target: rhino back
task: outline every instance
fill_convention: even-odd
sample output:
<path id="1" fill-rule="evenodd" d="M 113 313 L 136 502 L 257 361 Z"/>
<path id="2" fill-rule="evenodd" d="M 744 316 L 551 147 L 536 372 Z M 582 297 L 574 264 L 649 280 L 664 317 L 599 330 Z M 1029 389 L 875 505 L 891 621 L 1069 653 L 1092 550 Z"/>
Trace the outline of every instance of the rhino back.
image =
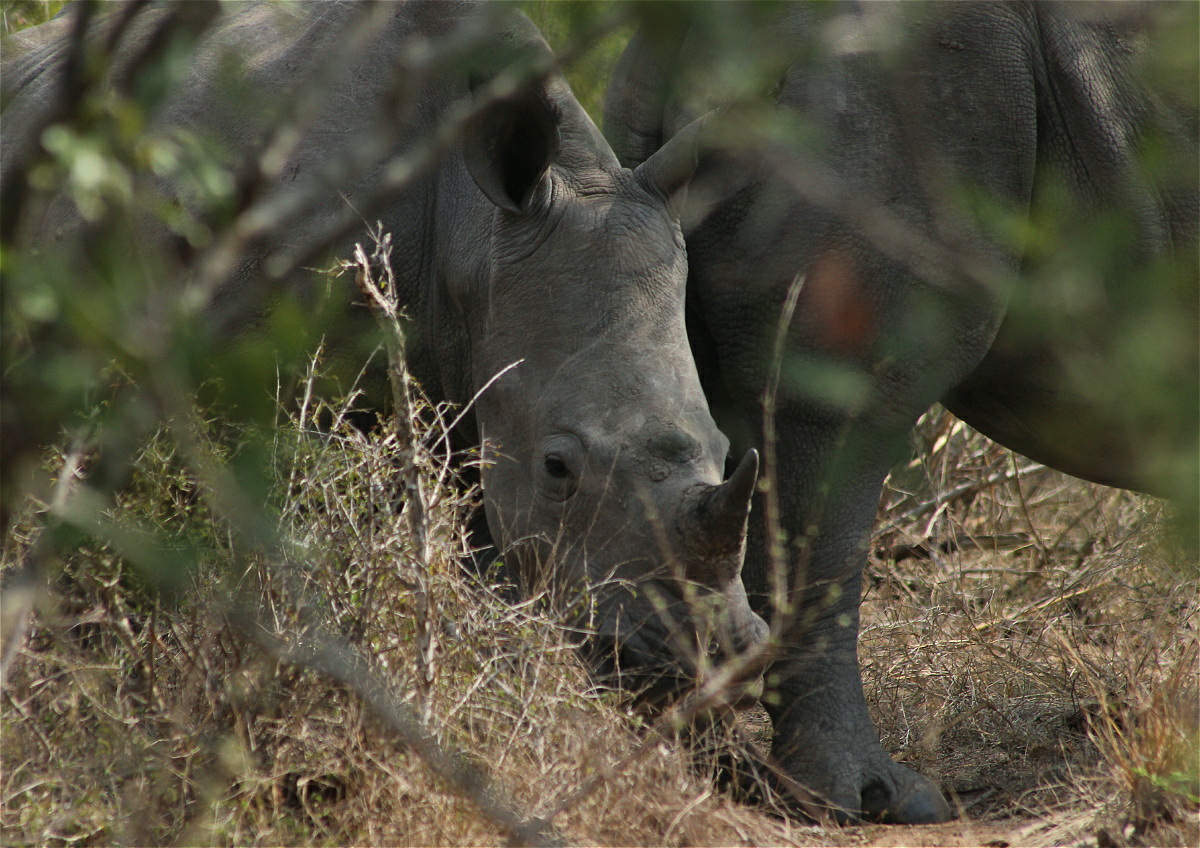
<path id="1" fill-rule="evenodd" d="M 276 291 L 263 275 L 270 257 L 304 252 L 378 187 L 389 165 L 427 140 L 452 106 L 469 94 L 467 68 L 450 63 L 397 83 L 396 75 L 416 54 L 470 27 L 481 14 L 473 3 L 408 1 L 381 6 L 344 2 L 224 4 L 217 20 L 202 34 L 185 61 L 167 67 L 175 75 L 161 100 L 149 102 L 146 132 L 167 139 L 197 139 L 231 182 L 280 127 L 292 123 L 301 134 L 283 162 L 265 163 L 269 180 L 258 190 L 270 201 L 318 185 L 318 200 L 282 226 L 267 227 L 267 236 L 248 252 L 214 295 L 206 316 L 216 333 L 235 344 L 266 316 Z M 411 368 L 434 398 L 469 399 L 466 333 L 452 295 L 438 288 L 479 275 L 493 208 L 473 185 L 455 151 L 432 168 L 418 173 L 331 250 L 343 257 L 377 219 L 392 237 L 394 270 L 412 328 Z M 30 135 L 61 96 L 71 15 L 65 15 L 5 42 L 3 174 L 42 141 Z M 47 246 L 76 239 L 84 225 L 75 202 L 65 191 L 24 220 L 21 242 Z M 333 357 L 361 362 L 365 339 L 374 337 L 374 325 L 364 309 L 351 307 L 330 324 L 324 340 Z M 108 73 L 111 78 L 152 37 L 172 8 L 168 3 L 138 16 L 123 36 Z M 203 217 L 204 202 L 175 176 L 142 174 L 166 200 Z M 172 259 L 184 238 L 155 216 L 144 216 L 137 234 Z M 322 277 L 293 272 L 281 287 L 311 304 L 321 296 Z M 389 145 L 357 170 L 346 163 L 383 136 Z M 537 31 L 510 24 L 500 37 L 537 45 Z M 345 276 L 334 281 L 342 301 L 351 299 L 352 282 Z M 315 90 L 324 94 L 307 103 L 306 96 Z"/>
<path id="2" fill-rule="evenodd" d="M 1200 337 L 1196 259 L 1200 193 L 1195 111 L 1171 92 L 1171 81 L 1146 73 L 1162 35 L 1131 6 L 1091 11 L 1048 3 L 1032 7 L 1038 34 L 1033 65 L 1038 95 L 1037 174 L 1030 192 L 1030 220 L 1061 240 L 1053 252 L 1034 246 L 1023 255 L 1021 271 L 998 333 L 984 359 L 945 399 L 949 408 L 984 433 L 1029 456 L 1085 479 L 1195 503 L 1197 387 L 1200 382 Z"/>

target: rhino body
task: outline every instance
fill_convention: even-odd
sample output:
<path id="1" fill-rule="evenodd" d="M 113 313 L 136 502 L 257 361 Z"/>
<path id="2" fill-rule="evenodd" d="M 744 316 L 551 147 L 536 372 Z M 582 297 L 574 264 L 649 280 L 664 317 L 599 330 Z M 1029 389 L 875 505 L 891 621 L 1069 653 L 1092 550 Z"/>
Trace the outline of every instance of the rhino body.
<path id="1" fill-rule="evenodd" d="M 311 276 L 273 271 L 282 258 L 305 254 L 347 219 L 354 223 L 332 245 L 344 255 L 376 219 L 393 240 L 392 265 L 411 327 L 410 367 L 433 402 L 476 403 L 462 423 L 459 447 L 481 446 L 484 507 L 491 536 L 509 561 L 580 602 L 569 605 L 576 622 L 591 629 L 603 663 L 668 690 L 695 671 L 698 620 L 684 601 L 688 584 L 721 608 L 726 647 L 742 649 L 762 636 L 765 626 L 749 609 L 739 574 L 756 459 L 749 454 L 736 478 L 722 485 L 727 443 L 711 418 L 686 341 L 684 322 L 686 263 L 681 233 L 668 202 L 690 176 L 691 149 L 686 144 L 634 170 L 624 169 L 553 66 L 549 48 L 526 18 L 496 8 L 449 2 L 367 3 L 227 3 L 170 70 L 176 77 L 147 110 L 145 132 L 156 139 L 198 139 L 233 182 L 286 118 L 299 132 L 279 161 L 263 163 L 258 192 L 267 199 L 308 191 L 316 200 L 247 244 L 203 311 L 214 333 L 234 343 L 267 312 L 272 287 L 302 292 L 314 288 Z M 34 133 L 61 95 L 72 20 L 70 6 L 63 16 L 6 44 L 3 173 L 10 189 L 45 137 Z M 165 204 L 184 211 L 170 228 L 155 214 L 137 222 L 129 274 L 159 274 L 168 287 L 189 284 L 205 259 L 206 233 L 178 225 L 181 218 L 206 227 L 215 219 L 176 174 L 136 174 Z M 89 274 L 92 250 L 76 199 L 65 192 L 27 202 L 12 242 L 47 263 L 68 255 L 67 267 Z M 476 114 L 462 138 L 450 138 L 437 162 L 383 197 L 371 196 L 395 176 L 389 169 L 442 132 L 489 84 L 514 73 L 512 89 Z M 140 12 L 118 41 L 110 64 L 114 78 L 181 7 L 168 4 Z M 374 327 L 366 313 L 328 329 L 330 345 L 353 349 Z"/>
<path id="2" fill-rule="evenodd" d="M 687 305 L 691 341 L 713 413 L 736 447 L 763 446 L 763 397 L 773 367 L 772 346 L 794 280 L 801 286 L 786 338 L 776 417 L 777 482 L 795 612 L 782 655 L 767 676 L 775 756 L 800 783 L 820 793 L 840 816 L 902 822 L 942 821 L 953 814 L 934 783 L 893 762 L 881 748 L 864 699 L 856 654 L 861 576 L 883 482 L 918 417 L 938 401 L 979 430 L 1017 451 L 1078 477 L 1197 503 L 1197 126 L 1186 97 L 1170 108 L 1139 76 L 1157 33 L 1137 4 L 870 4 L 788 7 L 759 30 L 744 20 L 762 10 L 707 4 L 694 21 L 635 34 L 609 88 L 604 127 L 624 165 L 636 166 L 702 111 L 724 104 L 701 87 L 720 65 L 723 33 L 749 30 L 753 54 L 775 50 L 780 65 L 765 111 L 777 130 L 753 145 L 720 142 L 693 179 L 684 224 L 690 266 Z M 745 578 L 753 605 L 769 619 L 772 581 L 763 521 L 753 518 Z M 1055 233 L 1051 246 L 1010 236 L 1024 226 Z M 1196 7 L 1173 11 L 1194 34 Z M 736 131 L 752 137 L 755 112 Z"/>

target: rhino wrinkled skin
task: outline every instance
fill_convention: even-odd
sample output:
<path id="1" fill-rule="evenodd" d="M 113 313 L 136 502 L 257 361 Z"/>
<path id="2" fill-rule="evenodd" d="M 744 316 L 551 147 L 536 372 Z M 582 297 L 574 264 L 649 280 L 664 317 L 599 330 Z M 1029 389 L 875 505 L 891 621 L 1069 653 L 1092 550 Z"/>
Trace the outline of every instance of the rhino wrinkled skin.
<path id="1" fill-rule="evenodd" d="M 749 452 L 734 479 L 721 486 L 728 443 L 710 416 L 684 332 L 684 299 L 687 268 L 680 227 L 667 201 L 686 184 L 695 154 L 685 143 L 632 170 L 624 169 L 556 70 L 489 107 L 439 163 L 388 202 L 378 217 L 392 238 L 397 285 L 412 325 L 411 368 L 431 400 L 465 404 L 501 371 L 463 423 L 462 446 L 483 445 L 482 487 L 488 528 L 499 550 L 526 569 L 553 568 L 550 585 L 587 600 L 569 604 L 578 623 L 594 629 L 597 660 L 639 683 L 670 691 L 692 673 L 700 625 L 683 599 L 688 582 L 716 608 L 724 647 L 741 650 L 765 636 L 765 624 L 750 611 L 740 577 L 750 493 L 757 475 L 757 457 Z M 227 4 L 201 36 L 178 84 L 150 118 L 148 132 L 187 130 L 223 148 L 231 172 L 273 126 L 269 117 L 310 87 L 321 86 L 327 58 L 368 14 L 379 26 L 355 51 L 280 173 L 281 182 L 303 184 L 390 120 L 403 120 L 390 151 L 345 183 L 327 185 L 319 206 L 268 239 L 214 298 L 210 319 L 233 339 L 266 300 L 258 272 L 272 256 L 303 245 L 381 181 L 388 163 L 423 140 L 502 68 L 488 66 L 491 45 L 499 57 L 550 63 L 548 47 L 525 17 L 453 2 L 363 3 Z M 5 46 L 4 174 L 39 142 L 21 135 L 55 99 L 72 16 L 65 14 Z M 476 38 L 482 26 L 488 35 L 472 61 L 440 65 L 410 86 L 408 104 L 384 97 L 394 67 L 454 39 Z M 61 196 L 22 223 L 21 240 L 51 252 L 73 248 L 79 217 L 69 197 Z M 149 36 L 165 8 L 142 12 L 116 52 L 118 60 Z M 172 239 L 162 224 L 147 220 L 138 236 L 155 245 Z M 341 332 L 370 332 L 368 323 L 347 323 Z M 341 246 L 366 238 L 362 225 Z"/>
<path id="2" fill-rule="evenodd" d="M 788 6 L 750 42 L 756 50 L 781 49 L 781 69 L 766 109 L 802 130 L 792 148 L 777 134 L 752 145 L 725 140 L 701 159 L 683 215 L 689 262 L 687 308 L 690 338 L 713 414 L 737 449 L 763 444 L 762 398 L 786 292 L 798 277 L 802 286 L 789 332 L 777 414 L 778 485 L 790 561 L 804 564 L 782 655 L 768 672 L 766 705 L 774 724 L 773 754 L 797 781 L 820 794 L 840 817 L 915 823 L 944 820 L 954 813 L 933 782 L 893 762 L 881 748 L 864 697 L 857 655 L 861 576 L 882 483 L 918 417 L 939 400 L 966 422 L 1017 451 L 1079 477 L 1196 502 L 1196 114 L 1180 114 L 1144 86 L 1137 72 L 1150 35 L 1137 4 L 868 3 Z M 746 109 L 688 89 L 689 80 L 708 80 L 721 55 L 720 36 L 747 7 L 700 4 L 705 24 L 638 32 L 629 44 L 609 85 L 604 129 L 624 165 L 636 166 L 706 109 Z M 1015 247 L 995 221 L 1025 219 L 1058 228 L 1068 286 L 1055 287 L 1046 269 L 1055 259 Z M 768 618 L 771 584 L 760 502 L 756 497 L 744 576 L 752 604 Z M 1094 266 L 1070 234 L 1116 220 L 1090 248 L 1110 251 Z M 1129 357 L 1131 333 L 1151 340 L 1144 363 Z M 949 261 L 922 247 L 923 239 L 948 247 Z M 753 137 L 751 121 L 733 133 Z"/>

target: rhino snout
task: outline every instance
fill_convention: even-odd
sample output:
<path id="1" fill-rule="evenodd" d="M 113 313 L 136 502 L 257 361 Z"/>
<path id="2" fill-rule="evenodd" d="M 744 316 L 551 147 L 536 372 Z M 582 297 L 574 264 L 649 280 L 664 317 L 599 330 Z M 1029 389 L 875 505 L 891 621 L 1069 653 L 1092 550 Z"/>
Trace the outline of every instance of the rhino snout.
<path id="1" fill-rule="evenodd" d="M 751 609 L 741 577 L 741 570 L 745 552 L 748 517 L 758 470 L 758 453 L 752 449 L 744 457 L 728 480 L 716 486 L 702 487 L 694 493 L 680 520 L 680 533 L 683 538 L 684 563 L 683 576 L 686 581 L 712 593 L 715 599 L 719 597 L 716 640 L 725 654 L 743 654 L 769 637 L 769 628 L 766 622 Z"/>
<path id="2" fill-rule="evenodd" d="M 738 580 L 728 588 L 725 594 L 727 613 L 727 629 L 729 636 L 730 650 L 734 656 L 746 654 L 770 638 L 770 628 L 766 621 L 751 609 L 742 582 Z M 756 670 L 747 675 L 751 680 L 756 680 L 761 684 L 762 669 L 760 664 Z"/>

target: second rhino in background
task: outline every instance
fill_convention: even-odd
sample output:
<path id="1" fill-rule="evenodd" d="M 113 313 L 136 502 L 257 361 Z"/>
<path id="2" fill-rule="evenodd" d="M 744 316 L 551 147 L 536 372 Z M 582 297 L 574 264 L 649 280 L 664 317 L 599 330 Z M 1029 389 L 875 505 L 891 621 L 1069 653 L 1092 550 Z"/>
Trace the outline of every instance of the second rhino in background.
<path id="1" fill-rule="evenodd" d="M 915 823 L 946 820 L 954 811 L 933 782 L 892 761 L 881 747 L 865 701 L 857 656 L 861 578 L 882 484 L 919 416 L 939 400 L 972 426 L 1017 451 L 1075 476 L 1174 498 L 1195 528 L 1197 472 L 1197 121 L 1185 94 L 1172 105 L 1144 81 L 1159 32 L 1145 6 L 1030 3 L 784 5 L 711 3 L 633 36 L 609 89 L 604 127 L 624 165 L 634 167 L 674 138 L 697 115 L 724 103 L 704 87 L 774 51 L 779 71 L 757 113 L 739 103 L 726 119 L 737 126 L 703 162 L 692 182 L 683 221 L 689 259 L 688 328 L 706 397 L 736 450 L 774 448 L 782 534 L 776 556 L 789 567 L 786 609 L 773 608 L 772 546 L 757 496 L 744 575 L 754 608 L 787 621 L 782 655 L 768 674 L 766 706 L 774 723 L 773 755 L 798 783 L 820 794 L 837 817 Z M 780 368 L 774 445 L 765 444 L 763 396 Z M 1194 34 L 1196 5 L 1156 6 L 1155 14 L 1181 15 Z M 782 359 L 773 355 L 781 321 L 789 322 Z M 798 283 L 793 316 L 784 305 Z"/>

